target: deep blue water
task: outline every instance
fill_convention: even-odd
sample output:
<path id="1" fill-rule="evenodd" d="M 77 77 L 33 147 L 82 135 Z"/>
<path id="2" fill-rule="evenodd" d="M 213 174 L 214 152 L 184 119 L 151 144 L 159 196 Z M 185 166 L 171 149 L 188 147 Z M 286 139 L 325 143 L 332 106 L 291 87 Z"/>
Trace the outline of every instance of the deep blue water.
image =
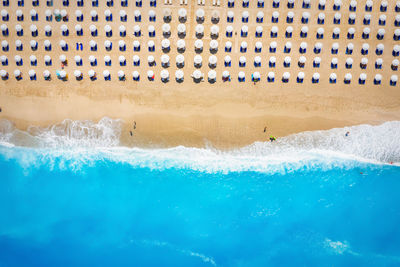
<path id="1" fill-rule="evenodd" d="M 41 158 L 41 164 L 34 166 L 21 166 L 21 160 L 0 154 L 0 266 L 225 266 L 400 266 L 400 167 L 353 162 L 347 166 L 346 162 L 327 168 L 321 163 L 287 172 L 213 172 L 197 171 L 186 168 L 161 168 L 153 169 L 102 159 L 72 170 L 68 167 L 60 167 L 60 163 Z M 36 154 L 22 149 L 20 157 L 35 158 Z M 12 150 L 17 148 L 7 148 L 2 151 Z"/>

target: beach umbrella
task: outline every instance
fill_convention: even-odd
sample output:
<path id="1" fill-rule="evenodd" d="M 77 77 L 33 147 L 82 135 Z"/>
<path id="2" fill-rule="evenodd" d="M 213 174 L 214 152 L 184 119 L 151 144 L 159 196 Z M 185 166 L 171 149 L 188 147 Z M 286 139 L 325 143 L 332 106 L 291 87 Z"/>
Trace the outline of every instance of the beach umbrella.
<path id="1" fill-rule="evenodd" d="M 23 34 L 23 29 L 21 25 L 17 24 L 15 27 L 15 28 L 17 35 L 18 36 L 22 36 Z"/>
<path id="2" fill-rule="evenodd" d="M 135 25 L 133 29 L 134 33 L 134 34 L 136 37 L 140 37 L 141 35 L 141 29 L 139 25 Z"/>
<path id="3" fill-rule="evenodd" d="M 254 59 L 254 66 L 256 67 L 260 67 L 261 65 L 261 57 L 260 56 L 256 56 Z"/>
<path id="4" fill-rule="evenodd" d="M 183 53 L 185 50 L 185 41 L 183 39 L 179 39 L 177 42 L 177 49 L 179 53 Z"/>
<path id="5" fill-rule="evenodd" d="M 140 80 L 140 76 L 138 71 L 134 71 L 133 70 L 132 75 L 134 81 L 139 81 Z"/>
<path id="6" fill-rule="evenodd" d="M 15 71 L 14 69 L 14 75 L 17 80 L 23 79 L 22 78 L 22 74 L 20 70 L 16 69 Z"/>
<path id="7" fill-rule="evenodd" d="M 256 15 L 256 22 L 258 23 L 262 23 L 263 21 L 264 16 L 264 12 L 260 11 L 258 11 Z"/>
<path id="8" fill-rule="evenodd" d="M 1 57 L 0 55 L 0 60 L 3 66 L 8 65 L 8 60 L 7 56 L 3 55 Z"/>
<path id="9" fill-rule="evenodd" d="M 184 78 L 184 72 L 181 70 L 176 70 L 175 74 L 175 78 L 178 83 L 179 83 L 183 82 Z"/>
<path id="10" fill-rule="evenodd" d="M 374 78 L 374 84 L 377 85 L 381 84 L 382 76 L 381 74 L 376 74 Z"/>
<path id="11" fill-rule="evenodd" d="M 317 39 L 322 39 L 324 35 L 324 28 L 320 27 L 322 28 L 318 28 L 317 31 Z"/>
<path id="12" fill-rule="evenodd" d="M 232 46 L 232 42 L 228 41 L 225 43 L 225 52 L 231 52 Z"/>
<path id="13" fill-rule="evenodd" d="M 66 55 L 63 54 L 59 56 L 59 58 L 60 62 L 65 64 L 67 61 Z"/>
<path id="14" fill-rule="evenodd" d="M 104 12 L 105 17 L 106 21 L 112 21 L 112 12 L 108 9 L 107 8 Z"/>
<path id="15" fill-rule="evenodd" d="M 90 78 L 92 81 L 96 79 L 96 72 L 95 71 L 91 69 L 91 70 L 88 71 L 88 74 Z"/>
<path id="16" fill-rule="evenodd" d="M 196 53 L 201 53 L 203 49 L 203 42 L 204 41 L 197 39 L 194 44 L 195 49 Z"/>
<path id="17" fill-rule="evenodd" d="M 166 53 L 170 51 L 170 41 L 167 39 L 163 39 L 161 42 L 161 46 L 164 53 Z"/>
<path id="18" fill-rule="evenodd" d="M 179 21 L 182 23 L 186 22 L 187 18 L 187 12 L 185 8 L 180 8 L 178 11 Z"/>
<path id="19" fill-rule="evenodd" d="M 118 60 L 120 64 L 120 66 L 126 66 L 126 58 L 122 55 L 118 57 Z"/>
<path id="20" fill-rule="evenodd" d="M 248 22 L 249 14 L 249 12 L 247 11 L 243 11 L 242 14 L 242 22 Z"/>
<path id="21" fill-rule="evenodd" d="M 163 14 L 163 19 L 165 23 L 169 23 L 172 19 L 171 12 L 171 10 L 167 8 L 168 9 L 164 9 Z"/>
<path id="22" fill-rule="evenodd" d="M 211 83 L 215 83 L 216 81 L 216 77 L 217 75 L 215 70 L 210 70 L 208 73 L 208 82 Z"/>
<path id="23" fill-rule="evenodd" d="M 337 54 L 337 52 L 339 48 L 339 44 L 337 43 L 333 43 L 332 46 L 332 52 L 333 54 Z"/>
<path id="24" fill-rule="evenodd" d="M 104 43 L 104 45 L 107 51 L 110 51 L 112 48 L 112 42 L 108 40 L 107 39 Z"/>
<path id="25" fill-rule="evenodd" d="M 287 13 L 286 22 L 289 23 L 293 23 L 294 13 L 295 12 L 290 11 Z"/>
<path id="26" fill-rule="evenodd" d="M 163 54 L 161 57 L 161 62 L 163 67 L 165 68 L 169 67 L 170 63 L 170 59 L 168 55 Z"/>
<path id="27" fill-rule="evenodd" d="M 91 49 L 91 51 L 96 51 L 97 49 L 97 43 L 93 40 L 92 39 L 89 43 L 89 45 Z"/>
<path id="28" fill-rule="evenodd" d="M 348 74 L 345 74 L 344 79 L 345 84 L 347 84 L 351 83 L 352 75 L 350 73 L 346 73 Z"/>
<path id="29" fill-rule="evenodd" d="M 140 57 L 138 55 L 134 55 L 133 58 L 133 65 L 136 66 L 140 66 Z"/>
<path id="30" fill-rule="evenodd" d="M 277 26 L 273 26 L 271 29 L 271 37 L 273 37 L 273 38 L 277 37 L 278 29 L 278 27 Z"/>
<path id="31" fill-rule="evenodd" d="M 359 84 L 365 84 L 366 78 L 367 78 L 367 74 L 363 73 L 361 73 L 359 77 Z"/>
<path id="32" fill-rule="evenodd" d="M 89 57 L 89 61 L 91 66 L 96 66 L 97 64 L 97 60 L 95 56 L 91 55 Z"/>
<path id="33" fill-rule="evenodd" d="M 208 66 L 211 68 L 216 68 L 217 64 L 217 57 L 215 55 L 211 55 L 210 57 L 209 55 L 209 61 Z"/>
<path id="34" fill-rule="evenodd" d="M 109 71 L 108 70 L 104 70 L 103 72 L 103 76 L 106 81 L 107 81 L 111 80 L 111 76 Z"/>
<path id="35" fill-rule="evenodd" d="M 61 79 L 64 81 L 68 80 L 67 79 L 67 74 L 65 70 L 61 70 L 59 73 L 60 80 Z"/>
<path id="36" fill-rule="evenodd" d="M 238 74 L 238 81 L 240 82 L 244 82 L 245 80 L 245 73 L 242 71 L 241 70 Z"/>
<path id="37" fill-rule="evenodd" d="M 287 56 L 284 58 L 284 67 L 290 67 L 291 61 L 291 57 Z"/>
<path id="38" fill-rule="evenodd" d="M 79 70 L 75 70 L 74 73 L 74 75 L 77 81 L 78 80 L 79 81 L 83 79 L 83 75 L 81 71 Z"/>
<path id="39" fill-rule="evenodd" d="M 234 12 L 232 11 L 228 11 L 227 14 L 227 22 L 232 23 L 234 20 Z"/>
<path id="40" fill-rule="evenodd" d="M 224 63 L 225 67 L 227 67 L 231 66 L 231 57 L 228 55 L 224 57 Z"/>
<path id="41" fill-rule="evenodd" d="M 299 72 L 297 77 L 297 81 L 298 83 L 302 83 L 304 79 L 305 75 L 304 72 Z"/>
<path id="42" fill-rule="evenodd" d="M 361 54 L 365 55 L 368 54 L 369 48 L 369 44 L 365 43 L 362 45 L 362 49 Z"/>
<path id="43" fill-rule="evenodd" d="M 269 66 L 271 67 L 275 67 L 276 61 L 276 57 L 272 56 L 271 56 L 269 60 Z"/>
<path id="44" fill-rule="evenodd" d="M 149 37 L 154 37 L 155 35 L 155 27 L 153 25 L 149 25 L 148 28 Z"/>
<path id="45" fill-rule="evenodd" d="M 149 42 L 148 40 L 148 51 L 150 52 L 154 52 L 155 50 L 155 45 L 154 41 L 150 40 Z"/>
<path id="46" fill-rule="evenodd" d="M 248 26 L 247 25 L 243 25 L 241 29 L 241 36 L 243 37 L 247 37 L 248 33 Z"/>
<path id="47" fill-rule="evenodd" d="M 176 56 L 176 64 L 178 68 L 183 68 L 184 66 L 184 56 L 180 54 Z"/>
<path id="48" fill-rule="evenodd" d="M 0 70 L 0 75 L 2 79 L 3 80 L 7 80 L 9 75 L 8 76 L 8 72 L 5 70 Z"/>
<path id="49" fill-rule="evenodd" d="M 261 26 L 257 26 L 256 29 L 255 36 L 258 38 L 262 37 L 263 29 L 263 27 Z"/>
<path id="50" fill-rule="evenodd" d="M 51 36 L 52 34 L 52 27 L 50 25 L 46 25 L 44 28 L 45 34 L 47 36 Z"/>
<path id="51" fill-rule="evenodd" d="M 220 18 L 220 14 L 218 10 L 213 10 L 211 14 L 211 22 L 215 24 L 219 22 Z"/>
<path id="52" fill-rule="evenodd" d="M 156 62 L 155 64 L 155 60 L 154 56 L 150 55 L 149 55 L 147 59 L 148 61 L 149 66 L 155 66 Z"/>
<path id="53" fill-rule="evenodd" d="M 90 15 L 92 19 L 92 21 L 97 21 L 98 19 L 98 14 L 96 10 L 91 10 L 90 13 Z"/>
<path id="54" fill-rule="evenodd" d="M 196 11 L 196 21 L 199 23 L 203 23 L 204 21 L 204 16 L 205 14 L 204 9 L 199 9 L 197 10 Z"/>
<path id="55" fill-rule="evenodd" d="M 284 47 L 284 52 L 286 53 L 290 53 L 292 47 L 292 43 L 290 42 L 286 42 L 285 46 Z"/>
<path id="56" fill-rule="evenodd" d="M 380 58 L 378 58 L 375 63 L 376 70 L 377 69 L 381 69 L 382 68 L 383 60 Z"/>
<path id="57" fill-rule="evenodd" d="M 284 72 L 282 76 L 282 82 L 287 83 L 289 81 L 290 77 L 290 73 L 288 72 Z"/>
<path id="58" fill-rule="evenodd" d="M 218 50 L 218 41 L 214 40 L 211 40 L 210 43 L 210 52 L 212 53 L 216 53 Z"/>
<path id="59" fill-rule="evenodd" d="M 222 75 L 222 79 L 225 83 L 225 81 L 230 81 L 230 75 L 229 71 L 225 70 L 226 71 L 223 71 Z"/>
<path id="60" fill-rule="evenodd" d="M 148 70 L 150 71 L 147 71 L 147 76 L 149 81 L 154 81 L 155 75 L 154 77 L 154 72 L 152 70 Z"/>
<path id="61" fill-rule="evenodd" d="M 329 79 L 331 84 L 332 83 L 336 83 L 337 75 L 335 73 L 331 73 Z"/>
<path id="62" fill-rule="evenodd" d="M 346 48 L 346 54 L 352 54 L 354 48 L 354 44 L 353 43 L 349 43 Z"/>
<path id="63" fill-rule="evenodd" d="M 50 56 L 49 55 L 45 55 L 44 58 L 45 65 L 47 66 L 51 65 L 52 60 Z"/>
<path id="64" fill-rule="evenodd" d="M 76 20 L 79 21 L 83 21 L 83 14 L 81 10 L 76 10 L 75 12 Z"/>
<path id="65" fill-rule="evenodd" d="M 396 85 L 398 80 L 398 76 L 396 75 L 392 75 L 390 79 L 390 84 L 391 86 L 395 86 Z"/>
<path id="66" fill-rule="evenodd" d="M 36 66 L 37 64 L 37 59 L 35 55 L 31 55 L 29 58 L 32 66 Z"/>
<path id="67" fill-rule="evenodd" d="M 279 19 L 279 13 L 278 11 L 274 11 L 272 14 L 271 20 L 273 23 L 277 23 Z"/>
<path id="68" fill-rule="evenodd" d="M 391 69 L 395 71 L 398 70 L 399 62 L 399 60 L 398 59 L 394 59 L 392 62 L 391 67 Z"/>
<path id="69" fill-rule="evenodd" d="M 106 66 L 111 66 L 112 63 L 111 58 L 109 55 L 105 55 L 107 56 L 104 56 L 104 61 Z"/>
<path id="70" fill-rule="evenodd" d="M 193 79 L 195 83 L 199 83 L 202 79 L 202 74 L 200 70 L 195 70 L 192 75 Z"/>
<path id="71" fill-rule="evenodd" d="M 125 41 L 121 40 L 119 40 L 118 44 L 120 52 L 121 51 L 125 51 L 126 49 L 126 45 Z"/>
<path id="72" fill-rule="evenodd" d="M 275 73 L 273 72 L 269 72 L 267 76 L 268 83 L 269 82 L 274 82 L 275 78 Z"/>
<path id="73" fill-rule="evenodd" d="M 149 17 L 149 21 L 153 21 L 153 23 L 156 19 L 156 14 L 154 10 L 149 10 L 149 14 L 148 12 Z"/>
<path id="74" fill-rule="evenodd" d="M 126 27 L 124 25 L 120 25 L 119 28 L 120 35 L 121 37 L 125 37 L 126 35 Z"/>
<path id="75" fill-rule="evenodd" d="M 253 82 L 257 82 L 261 80 L 261 76 L 259 72 L 254 72 L 252 75 L 252 80 Z"/>
<path id="76" fill-rule="evenodd" d="M 226 36 L 228 37 L 232 37 L 233 31 L 233 27 L 230 25 L 229 24 L 226 28 Z"/>
<path id="77" fill-rule="evenodd" d="M 240 52 L 245 53 L 247 50 L 248 45 L 247 42 L 243 41 L 244 42 L 241 42 L 240 48 Z"/>
<path id="78" fill-rule="evenodd" d="M 309 28 L 307 26 L 303 26 L 301 29 L 300 37 L 304 37 L 303 38 L 307 37 L 307 32 L 308 34 Z"/>
<path id="79" fill-rule="evenodd" d="M 276 51 L 277 46 L 277 42 L 273 41 L 270 43 L 270 49 L 269 47 L 270 51 L 270 52 L 275 53 Z"/>
<path id="80" fill-rule="evenodd" d="M 32 37 L 37 37 L 38 35 L 38 29 L 36 25 L 32 24 L 31 26 L 30 24 L 30 29 Z"/>
<path id="81" fill-rule="evenodd" d="M 170 24 L 166 24 L 166 23 L 162 25 L 163 36 L 166 38 L 168 38 L 171 34 L 171 29 Z"/>
<path id="82" fill-rule="evenodd" d="M 178 24 L 177 29 L 178 33 L 178 37 L 181 38 L 185 37 L 186 33 L 186 28 L 185 24 Z"/>
<path id="83" fill-rule="evenodd" d="M 200 55 L 196 55 L 194 58 L 194 67 L 199 68 L 202 66 L 202 57 Z"/>
<path id="84" fill-rule="evenodd" d="M 16 48 L 18 51 L 22 51 L 23 49 L 23 45 L 21 40 L 16 40 L 15 42 Z"/>
<path id="85" fill-rule="evenodd" d="M 126 77 L 125 79 L 125 75 L 124 71 L 120 70 L 119 70 L 117 74 L 120 81 L 125 81 Z"/>
<path id="86" fill-rule="evenodd" d="M 301 19 L 302 23 L 308 23 L 310 16 L 311 16 L 309 12 L 304 12 L 302 13 L 302 17 Z"/>
<path id="87" fill-rule="evenodd" d="M 110 25 L 105 25 L 104 28 L 105 32 L 107 37 L 111 37 L 112 35 L 112 29 Z"/>
<path id="88" fill-rule="evenodd" d="M 134 51 L 140 51 L 140 42 L 136 40 L 134 42 L 133 40 L 133 45 Z"/>
<path id="89" fill-rule="evenodd" d="M 210 30 L 210 34 L 211 38 L 215 39 L 218 38 L 219 32 L 219 27 L 216 25 L 212 25 L 214 26 L 211 26 Z"/>
<path id="90" fill-rule="evenodd" d="M 165 83 L 169 81 L 169 74 L 168 70 L 163 69 L 160 74 L 161 78 L 161 80 L 164 84 Z"/>
<path id="91" fill-rule="evenodd" d="M 66 10 L 64 9 L 62 9 L 60 13 L 61 17 L 62 17 L 63 21 L 68 21 L 68 14 Z"/>
<path id="92" fill-rule="evenodd" d="M 366 58 L 362 58 L 360 63 L 360 67 L 363 69 L 365 69 L 368 63 L 368 59 Z"/>
<path id="93" fill-rule="evenodd" d="M 23 15 L 23 11 L 21 10 L 16 10 L 17 21 L 23 21 L 23 17 L 24 17 Z M 47 18 L 48 13 L 46 12 L 50 10 L 48 10 L 46 10 L 45 14 Z M 50 11 L 50 15 L 51 15 L 51 11 Z"/>
<path id="94" fill-rule="evenodd" d="M 246 63 L 246 57 L 242 56 L 239 58 L 239 67 L 245 67 Z"/>
<path id="95" fill-rule="evenodd" d="M 308 45 L 307 44 L 306 42 L 301 42 L 300 45 L 299 52 L 301 53 L 305 53 Z"/>
<path id="96" fill-rule="evenodd" d="M 376 49 L 376 53 L 377 55 L 381 55 L 383 53 L 384 49 L 384 44 L 381 43 L 377 45 Z"/>
<path id="97" fill-rule="evenodd" d="M 320 74 L 318 73 L 314 73 L 312 77 L 312 83 L 318 83 L 320 78 Z"/>
<path id="98" fill-rule="evenodd" d="M 43 74 L 45 80 L 50 80 L 51 76 L 50 71 L 49 70 L 45 70 L 44 69 Z"/>
<path id="99" fill-rule="evenodd" d="M 332 58 L 331 63 L 331 68 L 337 68 L 338 60 L 337 58 Z"/>

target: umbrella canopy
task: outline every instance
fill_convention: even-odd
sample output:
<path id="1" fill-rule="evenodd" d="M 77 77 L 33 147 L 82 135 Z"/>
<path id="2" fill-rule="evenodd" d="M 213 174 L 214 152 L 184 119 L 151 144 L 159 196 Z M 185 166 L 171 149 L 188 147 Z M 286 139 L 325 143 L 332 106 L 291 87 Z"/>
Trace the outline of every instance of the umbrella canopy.
<path id="1" fill-rule="evenodd" d="M 168 71 L 164 69 L 164 70 L 161 71 L 160 75 L 162 79 L 166 79 L 169 78 L 169 72 Z"/>
<path id="2" fill-rule="evenodd" d="M 222 75 L 225 79 L 226 78 L 230 76 L 229 71 L 225 70 L 226 71 L 223 71 Z"/>
<path id="3" fill-rule="evenodd" d="M 124 78 L 125 76 L 125 75 L 124 71 L 120 70 L 119 70 L 117 74 L 119 78 Z"/>
<path id="4" fill-rule="evenodd" d="M 212 79 L 216 79 L 216 75 L 217 77 L 216 72 L 217 71 L 211 70 L 208 72 L 208 78 L 214 80 Z"/>
<path id="5" fill-rule="evenodd" d="M 209 64 L 212 64 L 213 65 L 217 63 L 217 57 L 215 55 L 211 55 L 209 58 Z"/>
<path id="6" fill-rule="evenodd" d="M 184 63 L 184 56 L 180 54 L 176 56 L 176 62 L 180 64 Z"/>
<path id="7" fill-rule="evenodd" d="M 43 72 L 43 76 L 46 78 L 50 77 L 50 71 L 48 70 L 44 70 Z"/>
<path id="8" fill-rule="evenodd" d="M 197 70 L 196 69 L 193 73 L 193 77 L 196 79 L 200 79 L 202 74 L 201 75 L 201 71 Z"/>
<path id="9" fill-rule="evenodd" d="M 194 44 L 195 48 L 201 49 L 202 47 L 203 49 L 203 41 L 198 39 L 197 39 Z"/>
<path id="10" fill-rule="evenodd" d="M 75 78 L 76 77 L 80 77 L 82 74 L 80 70 L 75 70 L 74 73 Z"/>
<path id="11" fill-rule="evenodd" d="M 106 77 L 110 76 L 110 72 L 108 70 L 104 70 L 103 72 L 103 76 Z"/>
<path id="12" fill-rule="evenodd" d="M 95 71 L 93 70 L 89 70 L 88 73 L 89 77 L 94 77 L 95 75 Z"/>
<path id="13" fill-rule="evenodd" d="M 162 49 L 163 48 L 169 48 L 170 46 L 170 41 L 167 39 L 163 39 L 161 42 Z"/>
<path id="14" fill-rule="evenodd" d="M 184 72 L 181 70 L 177 70 L 175 73 L 175 77 L 178 79 L 182 79 L 184 76 Z"/>
<path id="15" fill-rule="evenodd" d="M 210 43 L 210 48 L 214 49 L 218 48 L 218 41 L 214 40 L 211 40 Z"/>
<path id="16" fill-rule="evenodd" d="M 202 62 L 202 57 L 200 55 L 196 55 L 194 58 L 194 63 L 197 64 L 201 64 Z"/>
<path id="17" fill-rule="evenodd" d="M 164 55 L 161 56 L 161 62 L 165 64 L 168 63 L 169 63 L 170 58 L 169 57 L 169 56 L 164 54 Z"/>

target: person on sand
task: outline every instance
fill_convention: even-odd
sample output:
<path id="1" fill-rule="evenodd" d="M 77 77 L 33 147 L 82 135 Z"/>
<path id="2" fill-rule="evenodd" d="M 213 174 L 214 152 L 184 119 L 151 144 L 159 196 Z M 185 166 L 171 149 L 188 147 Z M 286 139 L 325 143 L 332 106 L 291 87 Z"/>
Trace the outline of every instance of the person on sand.
<path id="1" fill-rule="evenodd" d="M 130 136 L 133 136 L 133 132 L 131 130 L 130 132 Z"/>
<path id="2" fill-rule="evenodd" d="M 267 127 L 264 128 L 264 133 L 266 133 Z"/>
<path id="3" fill-rule="evenodd" d="M 276 138 L 274 136 L 270 136 L 270 140 L 271 142 L 276 141 Z"/>
<path id="4" fill-rule="evenodd" d="M 350 133 L 351 132 L 346 132 L 345 136 L 348 137 Z"/>
<path id="5" fill-rule="evenodd" d="M 136 129 L 136 121 L 134 121 L 133 129 Z"/>

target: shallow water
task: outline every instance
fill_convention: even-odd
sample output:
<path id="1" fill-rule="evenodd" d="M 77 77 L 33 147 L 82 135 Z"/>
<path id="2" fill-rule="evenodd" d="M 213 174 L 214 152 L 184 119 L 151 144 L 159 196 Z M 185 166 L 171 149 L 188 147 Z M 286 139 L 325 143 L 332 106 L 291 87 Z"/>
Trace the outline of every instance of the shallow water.
<path id="1" fill-rule="evenodd" d="M 50 144 L 48 132 L 46 142 L 31 132 L 29 138 L 37 140 L 26 147 L 16 146 L 17 133 L 13 129 L 3 130 L 0 149 L 0 266 L 320 266 L 400 266 L 400 193 L 400 167 L 395 166 L 399 158 L 399 140 L 382 140 L 382 145 L 361 145 L 362 135 L 368 141 L 378 138 L 369 132 L 398 134 L 397 123 L 384 126 L 353 128 L 352 133 L 360 142 L 345 140 L 329 139 L 330 131 L 296 135 L 273 146 L 269 143 L 257 144 L 240 150 L 224 153 L 208 149 L 179 148 L 156 150 L 119 148 L 111 141 L 107 147 L 85 147 L 80 143 L 74 147 L 71 134 Z M 91 144 L 105 135 L 100 133 L 89 140 Z"/>

